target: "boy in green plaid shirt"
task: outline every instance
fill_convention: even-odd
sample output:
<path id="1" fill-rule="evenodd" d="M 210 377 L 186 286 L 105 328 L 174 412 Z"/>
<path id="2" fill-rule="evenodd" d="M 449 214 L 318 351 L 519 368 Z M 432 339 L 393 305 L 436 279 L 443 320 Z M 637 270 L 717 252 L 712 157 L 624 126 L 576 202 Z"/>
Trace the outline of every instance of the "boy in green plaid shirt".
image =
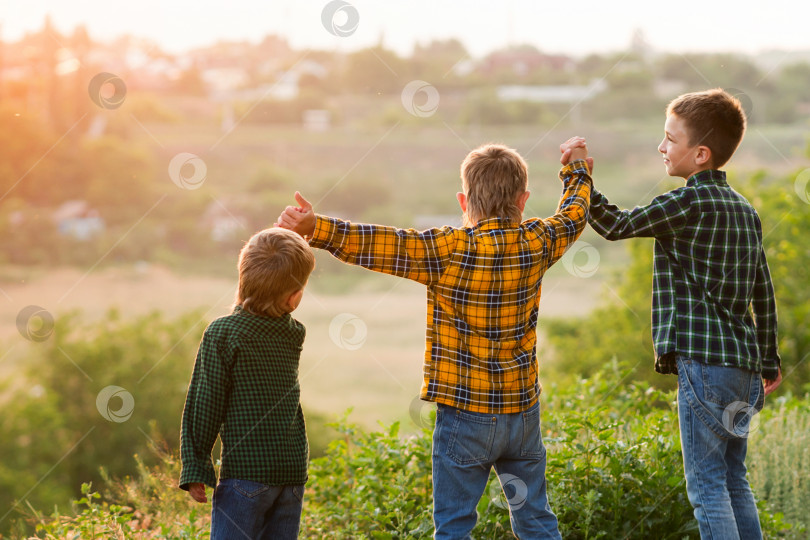
<path id="1" fill-rule="evenodd" d="M 761 539 L 757 508 L 746 477 L 745 457 L 750 420 L 763 406 L 764 396 L 776 389 L 782 379 L 777 345 L 776 308 L 772 283 L 762 244 L 760 217 L 750 203 L 727 184 L 725 173 L 718 169 L 727 163 L 741 141 L 747 121 L 739 100 L 720 89 L 684 94 L 669 103 L 664 139 L 659 146 L 669 176 L 684 177 L 686 185 L 657 197 L 648 205 L 622 211 L 597 190 L 592 190 L 589 224 L 609 241 L 641 236 L 655 238 L 654 251 L 652 326 L 657 372 L 678 375 L 678 411 L 687 490 L 703 539 Z M 562 149 L 565 163 L 567 149 Z"/>
<path id="2" fill-rule="evenodd" d="M 280 227 L 256 233 L 242 249 L 239 259 L 239 283 L 233 312 L 212 322 L 207 328 L 200 344 L 188 391 L 182 420 L 181 441 L 182 470 L 179 485 L 198 502 L 206 502 L 205 485 L 214 488 L 211 539 L 240 538 L 295 539 L 298 535 L 304 488 L 307 478 L 308 448 L 304 419 L 299 399 L 298 365 L 305 332 L 304 326 L 289 315 L 301 302 L 304 288 L 315 263 L 311 247 L 298 235 Z M 218 434 L 222 442 L 220 478 L 218 485 L 210 454 Z"/>

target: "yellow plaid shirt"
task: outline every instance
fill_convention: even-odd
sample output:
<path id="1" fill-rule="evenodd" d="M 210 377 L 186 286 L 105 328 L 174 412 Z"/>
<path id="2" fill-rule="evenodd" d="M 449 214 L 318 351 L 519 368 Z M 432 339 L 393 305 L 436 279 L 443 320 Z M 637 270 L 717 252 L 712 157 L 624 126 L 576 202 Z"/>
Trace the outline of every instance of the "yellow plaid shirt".
<path id="1" fill-rule="evenodd" d="M 585 161 L 577 160 L 562 168 L 559 174 L 564 186 L 557 212 L 548 219 L 533 218 L 517 223 L 505 218 L 495 217 L 480 221 L 476 227 L 456 228 L 448 226 L 421 231 L 350 222 L 319 215 L 310 246 L 327 250 L 340 260 L 375 271 L 411 279 L 427 286 L 427 323 L 424 374 L 421 398 L 477 413 L 502 414 L 524 411 L 536 402 L 540 391 L 536 354 L 536 329 L 542 277 L 549 266 L 556 262 L 577 239 L 587 223 L 592 184 Z"/>

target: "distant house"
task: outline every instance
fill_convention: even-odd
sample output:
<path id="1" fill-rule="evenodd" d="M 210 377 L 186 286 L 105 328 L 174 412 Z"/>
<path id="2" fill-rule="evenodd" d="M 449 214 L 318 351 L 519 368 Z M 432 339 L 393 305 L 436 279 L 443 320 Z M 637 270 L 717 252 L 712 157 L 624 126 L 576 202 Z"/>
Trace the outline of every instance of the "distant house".
<path id="1" fill-rule="evenodd" d="M 51 217 L 57 227 L 58 232 L 63 235 L 82 241 L 86 241 L 104 232 L 105 228 L 105 223 L 96 210 L 90 207 L 86 200 L 72 200 L 64 203 L 52 213 Z"/>
<path id="2" fill-rule="evenodd" d="M 303 126 L 307 131 L 320 132 L 328 131 L 331 126 L 331 115 L 330 111 L 321 109 L 311 109 L 303 111 Z"/>
<path id="3" fill-rule="evenodd" d="M 207 87 L 214 93 L 220 93 L 232 91 L 243 86 L 248 83 L 250 79 L 246 70 L 239 67 L 216 67 L 212 68 L 202 69 L 201 76 Z"/>
<path id="4" fill-rule="evenodd" d="M 520 76 L 525 76 L 538 69 L 550 69 L 556 71 L 572 70 L 576 63 L 569 57 L 562 55 L 552 55 L 544 54 L 531 47 L 517 47 L 494 52 L 489 55 L 479 63 L 478 70 L 485 75 L 491 75 L 499 72 L 508 71 Z"/>
<path id="5" fill-rule="evenodd" d="M 533 85 L 505 85 L 497 87 L 496 91 L 499 101 L 526 101 L 542 103 L 576 103 L 589 100 L 607 89 L 607 83 L 602 78 L 588 85 L 549 85 L 545 86 Z"/>

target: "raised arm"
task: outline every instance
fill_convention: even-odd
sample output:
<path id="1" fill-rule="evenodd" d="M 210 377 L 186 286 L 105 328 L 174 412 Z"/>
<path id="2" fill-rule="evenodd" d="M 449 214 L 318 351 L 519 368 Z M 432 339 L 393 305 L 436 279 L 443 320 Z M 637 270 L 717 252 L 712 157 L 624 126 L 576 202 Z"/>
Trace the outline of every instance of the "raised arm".
<path id="1" fill-rule="evenodd" d="M 545 243 L 549 259 L 549 266 L 558 260 L 565 252 L 579 237 L 587 224 L 592 184 L 587 162 L 583 159 L 577 159 L 561 168 L 559 176 L 563 183 L 563 190 L 556 213 L 550 217 L 539 221 L 545 229 Z"/>
<path id="2" fill-rule="evenodd" d="M 277 221 L 277 225 L 293 230 L 309 238 L 311 247 L 324 249 L 344 262 L 382 273 L 403 277 L 428 285 L 438 281 L 452 254 L 456 239 L 453 228 L 437 228 L 421 231 L 368 224 L 357 224 L 339 219 L 319 215 L 314 212 L 312 207 L 299 193 L 295 194 L 300 207 L 287 207 Z"/>
<path id="3" fill-rule="evenodd" d="M 634 237 L 673 237 L 688 223 L 691 206 L 690 190 L 680 188 L 656 197 L 649 205 L 636 207 L 631 210 L 622 210 L 610 203 L 606 197 L 596 189 L 591 194 L 591 205 L 588 221 L 595 231 L 607 240 L 617 240 Z"/>

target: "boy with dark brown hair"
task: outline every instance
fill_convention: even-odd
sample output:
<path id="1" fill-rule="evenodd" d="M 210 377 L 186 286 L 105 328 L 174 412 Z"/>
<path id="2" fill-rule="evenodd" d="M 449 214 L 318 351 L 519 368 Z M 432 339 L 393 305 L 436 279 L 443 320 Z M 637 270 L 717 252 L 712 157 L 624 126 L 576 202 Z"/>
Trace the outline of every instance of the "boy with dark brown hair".
<path id="1" fill-rule="evenodd" d="M 634 237 L 654 237 L 652 327 L 657 373 L 678 375 L 678 411 L 687 490 L 703 539 L 761 538 L 757 508 L 746 477 L 745 459 L 750 418 L 762 408 L 765 397 L 781 383 L 774 291 L 763 247 L 760 217 L 748 201 L 728 185 L 723 168 L 739 145 L 747 122 L 739 100 L 720 89 L 682 95 L 668 104 L 664 139 L 659 146 L 668 174 L 686 179 L 686 185 L 655 198 L 649 205 L 622 211 L 597 190 L 592 191 L 589 224 L 608 241 Z M 567 149 L 562 149 L 565 162 Z"/>

